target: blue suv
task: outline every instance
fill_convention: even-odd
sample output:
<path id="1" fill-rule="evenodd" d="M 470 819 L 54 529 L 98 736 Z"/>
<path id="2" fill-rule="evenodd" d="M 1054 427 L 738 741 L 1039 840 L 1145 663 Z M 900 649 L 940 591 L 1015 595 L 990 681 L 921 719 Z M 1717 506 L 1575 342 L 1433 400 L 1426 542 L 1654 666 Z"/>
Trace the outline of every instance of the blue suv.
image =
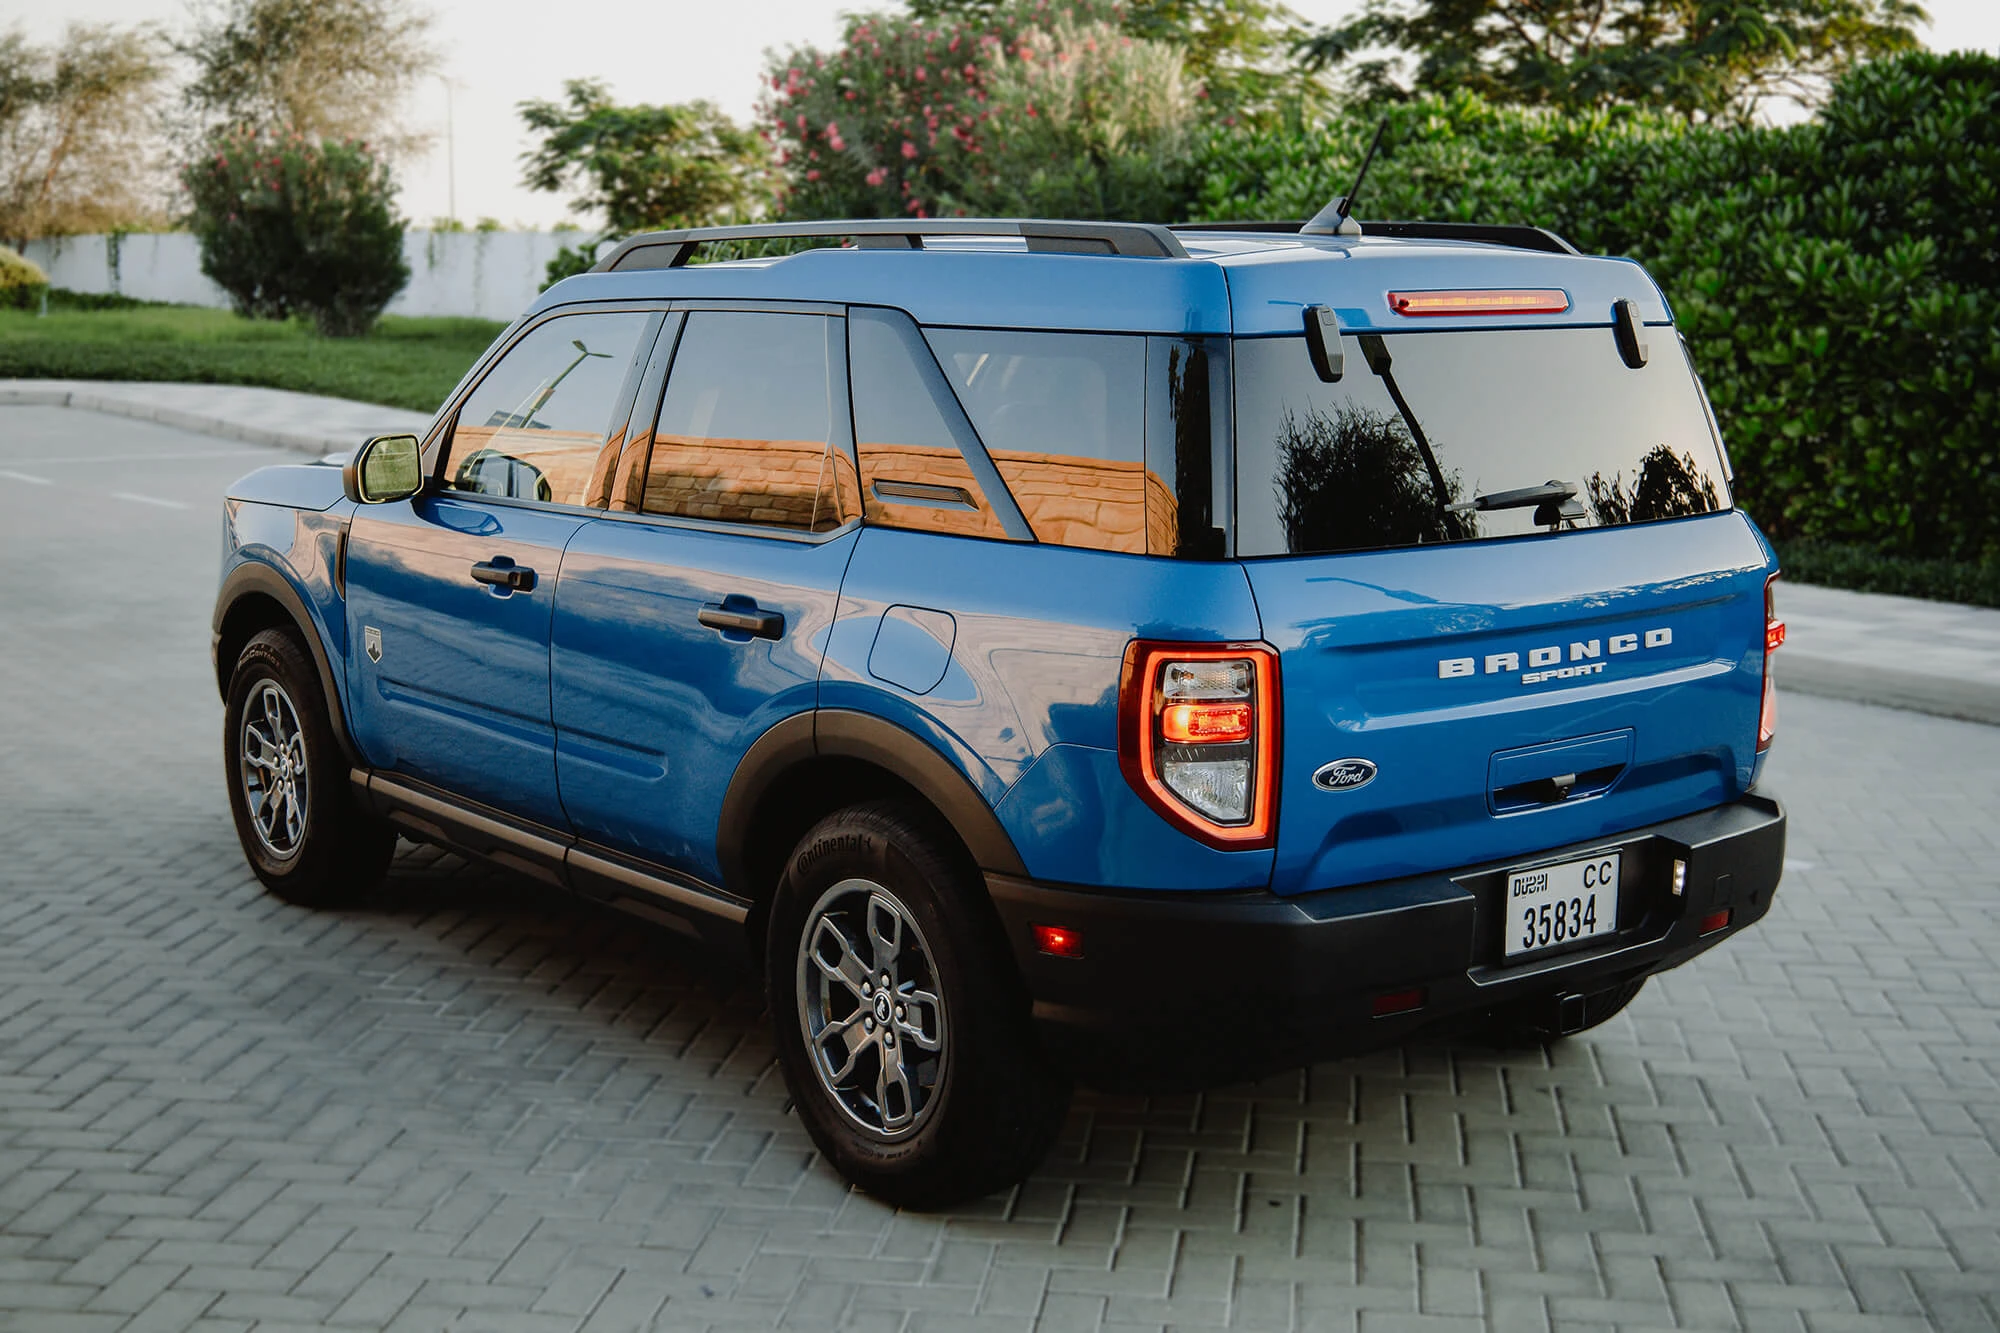
<path id="1" fill-rule="evenodd" d="M 1058 1131 L 1072 1083 L 1200 1086 L 1450 1028 L 1545 1040 L 1605 1022 L 1645 983 L 1763 916 L 1781 875 L 1785 814 L 1756 784 L 1773 730 L 1773 550 L 1731 499 L 1728 456 L 1665 301 L 1644 270 L 1525 227 L 1334 221 L 1198 228 L 984 219 L 793 224 L 642 235 L 543 295 L 464 378 L 425 435 L 374 438 L 344 464 L 267 467 L 232 488 L 214 630 L 230 797 L 247 859 L 287 901 L 332 905 L 374 885 L 401 835 L 488 859 L 687 933 L 760 965 L 787 1087 L 817 1145 L 847 1178 L 889 1201 L 931 1207 L 1005 1187 L 1031 1171 Z"/>

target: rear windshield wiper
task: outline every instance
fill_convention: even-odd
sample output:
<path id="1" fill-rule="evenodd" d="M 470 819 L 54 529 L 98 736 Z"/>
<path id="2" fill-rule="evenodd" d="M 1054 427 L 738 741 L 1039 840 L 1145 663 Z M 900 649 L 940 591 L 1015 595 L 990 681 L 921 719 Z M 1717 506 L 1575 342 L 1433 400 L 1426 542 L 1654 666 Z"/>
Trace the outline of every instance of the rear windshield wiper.
<path id="1" fill-rule="evenodd" d="M 1560 520 L 1577 520 L 1586 516 L 1583 507 L 1576 502 L 1577 488 L 1569 483 L 1553 480 L 1540 485 L 1480 494 L 1471 500 L 1451 504 L 1446 508 L 1451 512 L 1479 511 L 1485 512 L 1534 506 L 1537 510 L 1532 520 L 1538 525 L 1552 526 Z"/>
<path id="2" fill-rule="evenodd" d="M 1420 424 L 1401 391 L 1392 373 L 1393 359 L 1382 336 L 1378 334 L 1361 334 L 1358 339 L 1371 372 L 1381 379 L 1420 453 L 1432 485 L 1436 510 L 1440 517 L 1456 506 L 1448 506 L 1449 490 L 1433 450 Z"/>

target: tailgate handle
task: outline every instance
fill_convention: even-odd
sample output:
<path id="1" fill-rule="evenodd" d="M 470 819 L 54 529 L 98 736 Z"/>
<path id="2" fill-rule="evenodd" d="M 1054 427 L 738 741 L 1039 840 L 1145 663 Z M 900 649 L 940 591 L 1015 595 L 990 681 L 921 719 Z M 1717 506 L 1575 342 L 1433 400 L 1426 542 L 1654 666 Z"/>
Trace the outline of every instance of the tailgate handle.
<path id="1" fill-rule="evenodd" d="M 1618 781 L 1631 761 L 1634 747 L 1634 731 L 1625 730 L 1502 751 L 1492 755 L 1489 774 L 1489 805 L 1494 814 L 1506 814 L 1563 804 L 1603 793 Z"/>

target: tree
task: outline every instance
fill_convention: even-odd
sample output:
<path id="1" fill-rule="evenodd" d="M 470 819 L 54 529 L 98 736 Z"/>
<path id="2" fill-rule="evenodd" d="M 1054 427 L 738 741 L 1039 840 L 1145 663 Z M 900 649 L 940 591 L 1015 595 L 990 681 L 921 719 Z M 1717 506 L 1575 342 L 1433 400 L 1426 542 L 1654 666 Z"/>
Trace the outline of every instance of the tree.
<path id="1" fill-rule="evenodd" d="M 1126 36 L 1178 47 L 1188 85 L 1203 90 L 1215 110 L 1223 116 L 1260 115 L 1284 103 L 1315 105 L 1322 90 L 1313 80 L 1300 80 L 1287 52 L 1307 37 L 1302 20 L 1285 5 L 1269 0 L 1131 0 L 1106 9 L 1103 16 L 1117 23 Z M 1011 10 L 1028 9 L 1014 0 L 908 0 L 911 14 L 922 22 L 989 22 Z M 1027 12 L 1047 25 L 1064 16 L 1042 4 Z M 1080 21 L 1089 15 L 1075 12 L 1067 17 Z"/>
<path id="2" fill-rule="evenodd" d="M 20 243 L 33 237 L 129 227 L 149 220 L 162 212 L 164 182 L 153 159 L 155 108 L 165 72 L 158 39 L 145 29 L 119 30 L 103 25 L 70 24 L 58 45 L 44 48 L 29 43 L 19 29 L 0 36 L 0 235 Z"/>
<path id="3" fill-rule="evenodd" d="M 415 83 L 437 68 L 438 55 L 428 41 L 430 16 L 406 8 L 402 0 L 227 0 L 226 7 L 198 8 L 195 29 L 176 49 L 194 65 L 184 98 L 197 142 L 222 127 L 296 133 L 310 139 L 372 141 L 393 149 L 415 148 L 422 138 L 399 132 L 401 107 Z"/>
<path id="4" fill-rule="evenodd" d="M 364 335 L 411 276 L 402 252 L 404 224 L 394 209 L 394 183 L 382 158 L 354 141 L 312 141 L 294 133 L 239 129 L 216 133 L 209 141 L 210 155 L 187 165 L 181 179 L 192 202 L 192 226 L 201 247 L 203 272 L 229 292 L 237 312 L 254 318 L 283 319 L 304 314 L 327 336 Z"/>
<path id="5" fill-rule="evenodd" d="M 539 191 L 578 190 L 571 207 L 578 213 L 602 212 L 610 231 L 619 234 L 668 227 L 699 226 L 755 213 L 766 196 L 768 156 L 762 140 L 704 100 L 672 105 L 615 106 L 604 83 L 583 78 L 565 83 L 565 102 L 529 101 L 518 105 L 528 130 L 541 136 L 541 144 L 523 156 L 525 185 Z"/>
<path id="6" fill-rule="evenodd" d="M 1913 0 L 1369 0 L 1360 16 L 1299 43 L 1308 69 L 1346 65 L 1356 90 L 1377 96 L 1468 89 L 1496 102 L 1554 106 L 1567 112 L 1632 103 L 1670 110 L 1688 118 L 1747 121 L 1767 98 L 1785 96 L 1810 106 L 1823 102 L 1832 79 L 1856 64 L 1917 48 L 1915 26 L 1928 17 Z"/>

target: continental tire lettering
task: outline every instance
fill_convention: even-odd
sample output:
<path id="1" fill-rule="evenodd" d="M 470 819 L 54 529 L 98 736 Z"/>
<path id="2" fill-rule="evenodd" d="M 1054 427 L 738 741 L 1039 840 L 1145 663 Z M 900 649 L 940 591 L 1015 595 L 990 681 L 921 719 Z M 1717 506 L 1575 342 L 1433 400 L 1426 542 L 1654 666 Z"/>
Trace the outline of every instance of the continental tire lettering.
<path id="1" fill-rule="evenodd" d="M 855 833 L 845 833 L 816 843 L 802 853 L 797 864 L 797 873 L 801 876 L 809 876 L 816 866 L 828 858 L 844 851 L 866 851 L 871 841 L 866 836 Z"/>

